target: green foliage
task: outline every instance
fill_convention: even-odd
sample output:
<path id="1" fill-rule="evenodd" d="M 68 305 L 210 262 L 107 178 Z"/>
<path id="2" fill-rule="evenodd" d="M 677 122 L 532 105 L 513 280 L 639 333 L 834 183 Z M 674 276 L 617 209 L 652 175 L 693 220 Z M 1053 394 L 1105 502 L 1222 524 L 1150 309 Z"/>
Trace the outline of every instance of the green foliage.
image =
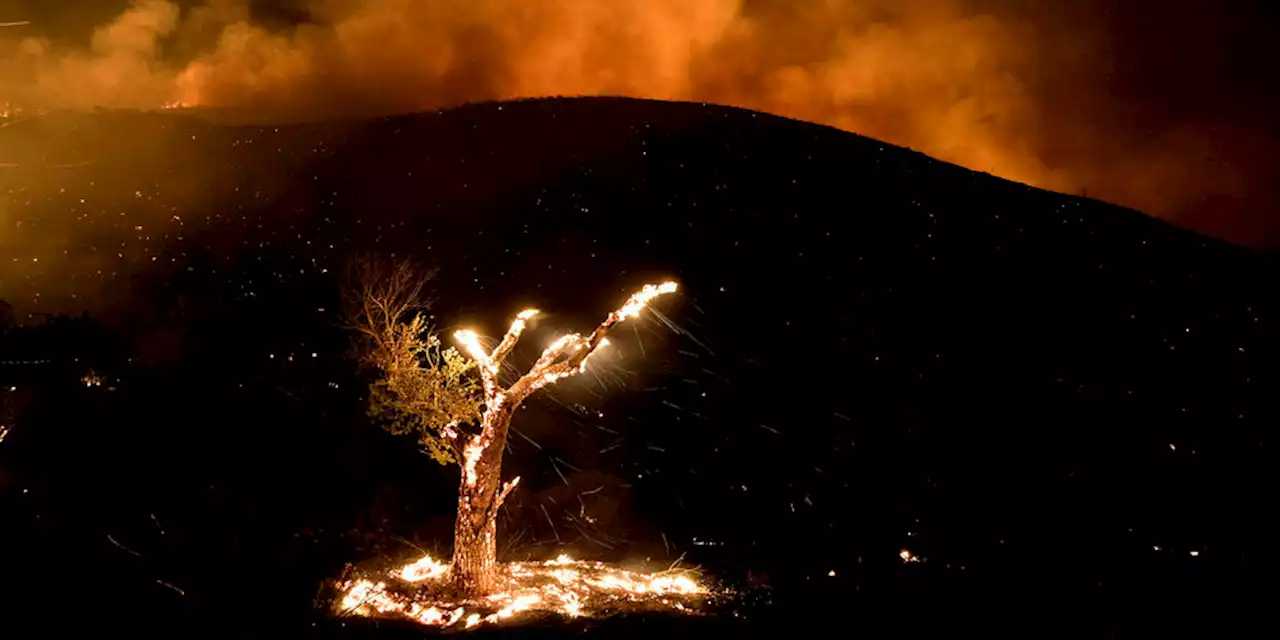
<path id="1" fill-rule="evenodd" d="M 414 436 L 428 455 L 441 464 L 456 463 L 454 441 L 444 436 L 446 426 L 476 422 L 480 418 L 481 386 L 471 371 L 476 365 L 452 348 L 441 349 L 435 336 L 430 336 L 419 349 L 420 364 L 384 372 L 384 376 L 370 386 L 369 415 L 392 434 Z"/>
<path id="2" fill-rule="evenodd" d="M 389 263 L 368 258 L 355 264 L 356 283 L 346 291 L 347 317 L 359 336 L 358 347 L 361 362 L 378 373 L 378 379 L 371 384 L 368 414 L 392 434 L 414 436 L 429 456 L 444 465 L 456 461 L 457 438 L 450 439 L 444 434 L 450 427 L 478 421 L 481 415 L 482 387 L 475 372 L 475 363 L 451 348 L 442 348 L 439 340 L 426 325 L 421 310 L 429 306 L 422 288 L 431 275 L 414 269 L 408 262 Z"/>

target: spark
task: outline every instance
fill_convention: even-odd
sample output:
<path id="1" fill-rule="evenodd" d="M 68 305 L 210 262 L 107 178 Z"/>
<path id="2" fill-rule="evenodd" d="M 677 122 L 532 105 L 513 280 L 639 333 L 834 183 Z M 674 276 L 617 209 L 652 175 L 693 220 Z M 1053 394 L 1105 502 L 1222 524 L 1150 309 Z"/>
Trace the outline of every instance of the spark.
<path id="1" fill-rule="evenodd" d="M 540 444 L 519 430 L 512 428 L 512 431 L 528 442 L 534 446 L 539 450 L 542 450 L 543 448 Z"/>
<path id="2" fill-rule="evenodd" d="M 568 462 L 562 458 L 554 457 L 554 460 L 576 472 L 582 473 L 582 469 L 579 468 Z"/>
<path id="3" fill-rule="evenodd" d="M 545 517 L 552 529 L 557 541 L 560 541 L 560 536 L 559 538 L 558 532 L 545 506 L 540 504 L 540 507 Z"/>
<path id="4" fill-rule="evenodd" d="M 553 468 L 562 481 L 566 486 L 570 486 L 564 474 L 560 471 L 559 467 L 556 463 L 555 459 L 551 457 L 551 461 Z"/>
<path id="5" fill-rule="evenodd" d="M 108 533 L 107 536 L 108 540 L 115 546 L 136 557 L 141 557 L 141 554 L 125 546 L 117 541 Z"/>
<path id="6" fill-rule="evenodd" d="M 445 584 L 447 565 L 427 555 L 386 573 L 389 580 L 370 575 L 360 575 L 339 585 L 341 592 L 334 605 L 340 615 L 404 618 L 426 626 L 468 629 L 505 622 L 528 612 L 559 615 L 570 618 L 603 616 L 627 608 L 673 610 L 692 614 L 694 605 L 715 595 L 713 590 L 696 582 L 689 572 L 672 570 L 651 574 L 620 569 L 602 562 L 580 561 L 562 553 L 554 559 L 538 562 L 512 562 L 504 565 L 501 591 L 482 598 L 456 601 L 443 596 L 436 598 L 431 591 L 432 584 Z"/>

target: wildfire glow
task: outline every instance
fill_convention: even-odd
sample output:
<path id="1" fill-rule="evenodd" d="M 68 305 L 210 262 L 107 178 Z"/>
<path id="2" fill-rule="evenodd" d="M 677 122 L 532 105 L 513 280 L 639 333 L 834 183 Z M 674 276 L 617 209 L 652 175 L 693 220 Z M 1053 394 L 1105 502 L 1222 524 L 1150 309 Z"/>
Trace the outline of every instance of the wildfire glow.
<path id="1" fill-rule="evenodd" d="M 466 629 L 503 622 L 525 612 L 561 615 L 567 617 L 594 617 L 625 609 L 652 609 L 693 613 L 697 604 L 713 596 L 713 591 L 695 581 L 689 573 L 673 571 L 651 574 L 623 570 L 601 562 L 579 561 L 561 554 L 557 559 L 540 562 L 512 562 L 503 566 L 505 589 L 483 598 L 466 601 L 455 601 L 430 596 L 432 584 L 446 584 L 448 566 L 428 556 L 388 572 L 391 581 L 363 576 L 343 582 L 337 604 L 339 614 L 369 617 L 400 617 L 433 627 Z"/>

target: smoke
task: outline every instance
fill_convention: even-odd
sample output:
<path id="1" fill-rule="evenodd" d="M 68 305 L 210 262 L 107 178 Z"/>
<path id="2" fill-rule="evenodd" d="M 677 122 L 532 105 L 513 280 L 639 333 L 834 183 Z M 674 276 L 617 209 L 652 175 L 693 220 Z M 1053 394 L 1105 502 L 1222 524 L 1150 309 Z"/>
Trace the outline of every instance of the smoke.
<path id="1" fill-rule="evenodd" d="M 1003 0 L 942 0 L 910 3 L 876 0 L 297 0 L 288 20 L 254 11 L 247 0 L 211 0 L 185 7 L 167 0 L 135 0 L 123 12 L 92 30 L 87 42 L 60 42 L 30 35 L 30 28 L 0 30 L 0 102 L 47 107 L 153 107 L 175 101 L 189 105 L 246 107 L 266 117 L 315 117 L 416 111 L 478 100 L 551 95 L 617 95 L 725 103 L 823 123 L 920 150 L 932 156 L 1036 186 L 1107 199 L 1238 240 L 1255 242 L 1276 230 L 1267 215 L 1277 202 L 1266 157 L 1279 138 L 1264 114 L 1251 120 L 1228 111 L 1246 100 L 1218 82 L 1242 59 L 1258 59 L 1254 50 L 1228 54 L 1232 20 L 1225 12 L 1192 16 L 1158 5 L 1116 15 L 1099 0 L 1064 6 Z M 1204 95 L 1216 93 L 1222 104 L 1212 109 Z"/>

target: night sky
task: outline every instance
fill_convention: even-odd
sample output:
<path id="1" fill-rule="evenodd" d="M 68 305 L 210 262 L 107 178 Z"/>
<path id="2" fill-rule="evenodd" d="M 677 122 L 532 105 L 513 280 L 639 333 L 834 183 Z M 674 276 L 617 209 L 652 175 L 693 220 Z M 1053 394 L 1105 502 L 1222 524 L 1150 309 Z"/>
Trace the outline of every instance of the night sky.
<path id="1" fill-rule="evenodd" d="M 922 625 L 1025 636 L 1027 619 L 1077 637 L 1149 637 L 1158 632 L 1237 637 L 1259 598 L 1251 593 L 1267 487 L 1274 484 L 1267 427 L 1276 421 L 1275 257 L 1198 235 L 1127 209 L 1007 182 L 835 129 L 733 108 L 614 99 L 496 102 L 423 115 L 310 125 L 229 126 L 178 114 L 61 115 L 15 124 L 2 133 L 26 154 L 7 182 L 10 261 L 0 291 L 30 323 L 38 312 L 92 310 L 94 320 L 9 332 L 0 369 L 25 417 L 0 446 L 3 509 L 14 516 L 0 541 L 36 612 L 73 570 L 113 576 L 113 589 L 83 606 L 123 625 L 144 602 L 150 624 L 202 620 L 308 629 L 315 586 L 347 562 L 447 541 L 457 470 L 438 467 L 407 443 L 369 426 L 335 298 L 349 258 L 371 250 L 440 267 L 434 320 L 442 332 L 465 326 L 492 336 L 527 305 L 547 310 L 513 360 L 527 363 L 556 333 L 589 328 L 640 283 L 671 276 L 682 291 L 617 339 L 589 373 L 531 401 L 515 420 L 506 474 L 524 478 L 500 522 L 509 558 L 558 553 L 668 563 L 681 556 L 754 591 L 748 617 L 763 636 L 830 623 L 820 612 L 850 612 L 853 628 L 896 623 L 908 637 Z M 274 588 L 244 591 L 245 577 L 266 571 Z M 77 382 L 93 366 L 115 391 Z M 903 564 L 903 547 L 926 561 Z"/>
<path id="2" fill-rule="evenodd" d="M 412 112 L 486 99 L 557 95 L 609 95 L 716 102 L 832 125 L 1020 182 L 1120 203 L 1211 235 L 1250 245 L 1274 246 L 1280 238 L 1275 175 L 1280 51 L 1273 11 L 1257 2 L 937 0 L 932 2 L 749 0 L 578 2 L 355 0 L 218 0 L 179 2 L 160 0 L 3 0 L 0 33 L 0 104 L 25 113 L 44 108 L 127 107 L 153 109 L 165 104 L 240 107 L 243 117 L 260 120 Z M 0 169 L 16 161 L 0 147 Z"/>

